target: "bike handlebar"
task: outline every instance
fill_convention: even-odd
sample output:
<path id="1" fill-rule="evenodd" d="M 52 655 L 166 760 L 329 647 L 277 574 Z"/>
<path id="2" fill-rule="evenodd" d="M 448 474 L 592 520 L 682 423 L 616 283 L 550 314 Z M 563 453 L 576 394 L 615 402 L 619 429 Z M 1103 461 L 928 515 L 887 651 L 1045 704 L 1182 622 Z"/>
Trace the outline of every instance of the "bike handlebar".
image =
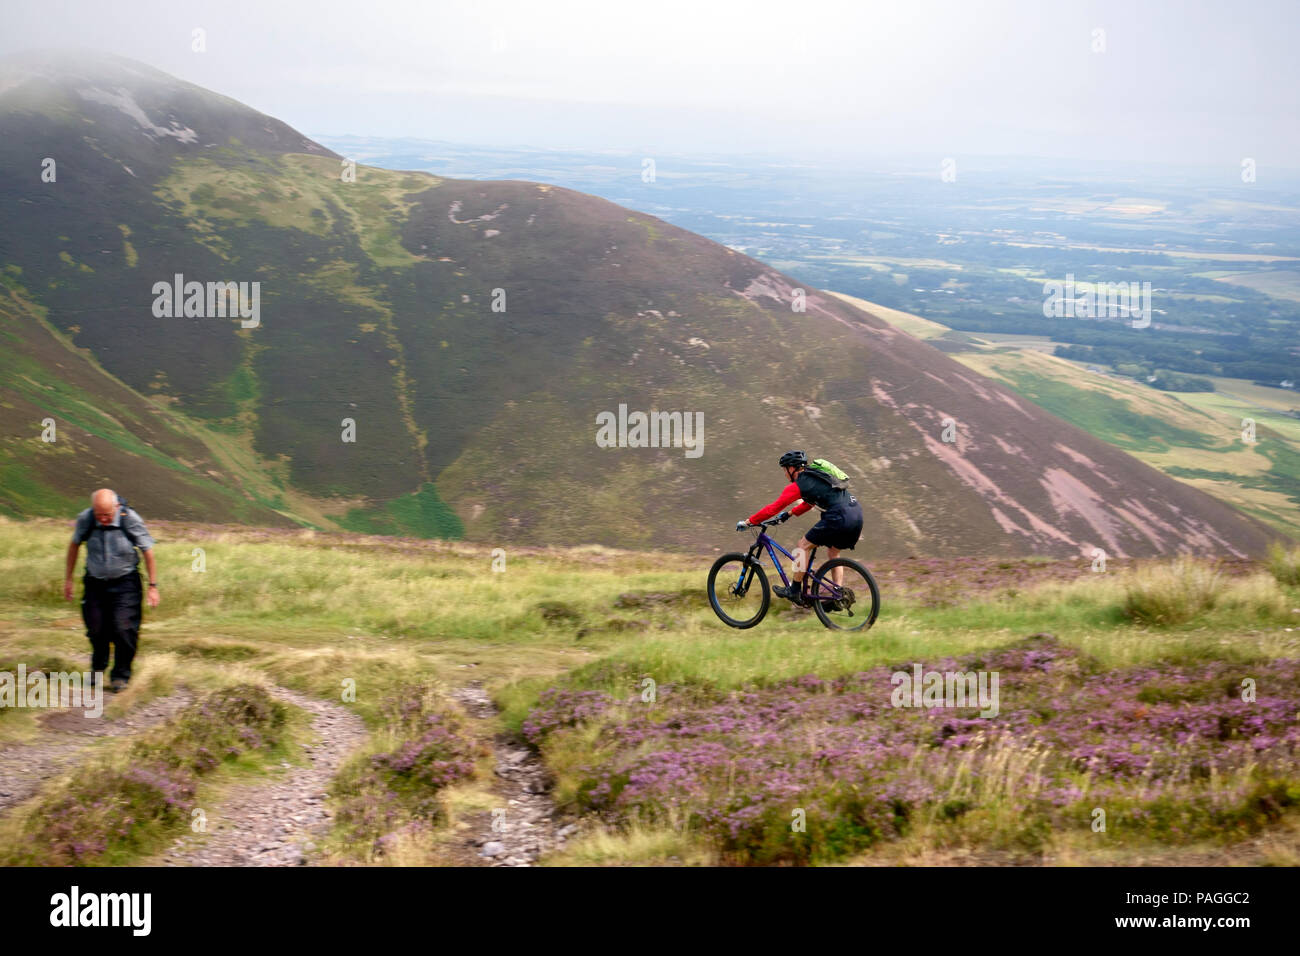
<path id="1" fill-rule="evenodd" d="M 788 512 L 783 513 L 765 520 L 755 525 L 752 524 L 738 530 L 750 530 L 756 527 L 764 528 L 776 525 L 782 523 L 790 517 Z"/>

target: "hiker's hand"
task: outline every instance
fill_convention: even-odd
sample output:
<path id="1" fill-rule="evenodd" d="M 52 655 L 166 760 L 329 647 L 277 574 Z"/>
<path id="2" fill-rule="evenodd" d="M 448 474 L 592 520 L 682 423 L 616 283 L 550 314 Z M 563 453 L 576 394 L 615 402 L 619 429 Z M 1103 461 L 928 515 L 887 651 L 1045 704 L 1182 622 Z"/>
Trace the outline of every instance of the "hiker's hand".
<path id="1" fill-rule="evenodd" d="M 155 608 L 159 605 L 160 601 L 159 593 L 157 587 L 149 587 L 147 590 L 147 599 L 150 607 Z"/>
<path id="2" fill-rule="evenodd" d="M 71 579 L 65 579 L 63 590 L 65 600 L 70 601 L 73 599 L 73 583 Z"/>
<path id="3" fill-rule="evenodd" d="M 743 519 L 737 522 L 735 530 L 739 532 L 745 530 L 749 525 L 748 519 Z"/>

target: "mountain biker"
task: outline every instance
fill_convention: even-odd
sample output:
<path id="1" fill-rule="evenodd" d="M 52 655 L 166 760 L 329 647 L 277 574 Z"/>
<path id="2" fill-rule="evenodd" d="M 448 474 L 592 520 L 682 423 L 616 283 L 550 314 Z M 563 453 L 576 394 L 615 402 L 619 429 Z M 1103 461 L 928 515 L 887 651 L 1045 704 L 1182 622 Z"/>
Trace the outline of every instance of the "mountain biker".
<path id="1" fill-rule="evenodd" d="M 790 482 L 775 501 L 737 524 L 738 530 L 760 523 L 795 502 L 788 513 L 782 513 L 781 520 L 800 515 L 815 507 L 823 511 L 820 520 L 808 530 L 798 544 L 800 561 L 796 563 L 790 587 L 776 586 L 772 592 L 801 606 L 805 603 L 800 597 L 801 584 L 808 555 L 813 545 L 825 546 L 831 559 L 838 557 L 842 549 L 854 549 L 859 540 L 863 526 L 863 514 L 857 499 L 844 488 L 838 488 L 817 471 L 808 468 L 808 458 L 803 451 L 790 450 L 780 457 L 779 463 Z M 832 568 L 832 579 L 836 585 L 843 584 L 843 567 Z"/>

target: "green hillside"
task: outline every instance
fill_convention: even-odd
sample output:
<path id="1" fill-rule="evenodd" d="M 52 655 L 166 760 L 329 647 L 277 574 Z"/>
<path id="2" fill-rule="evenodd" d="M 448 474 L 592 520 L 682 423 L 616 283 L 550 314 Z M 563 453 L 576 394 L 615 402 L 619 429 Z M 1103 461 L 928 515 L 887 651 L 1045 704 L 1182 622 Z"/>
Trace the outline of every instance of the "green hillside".
<path id="1" fill-rule="evenodd" d="M 1300 418 L 1286 412 L 1300 409 L 1300 396 L 1282 389 L 1266 388 L 1241 380 L 1215 378 L 1215 392 L 1172 392 L 1153 388 L 1127 377 L 1089 372 L 1084 365 L 1052 355 L 1033 337 L 955 333 L 938 323 L 850 299 L 908 332 L 930 340 L 952 343 L 945 351 L 968 368 L 999 381 L 1058 417 L 1112 444 L 1169 475 L 1210 493 L 1292 537 L 1300 536 Z M 1255 445 L 1242 441 L 1242 421 L 1249 418 L 1255 422 Z"/>
<path id="2" fill-rule="evenodd" d="M 13 226 L 0 235 L 0 259 L 36 369 L 28 378 L 48 384 L 63 378 L 67 354 L 80 356 L 84 392 L 79 409 L 32 392 L 3 408 L 4 472 L 15 477 L 5 507 L 15 514 L 62 514 L 95 485 L 111 484 L 159 517 L 301 522 L 324 528 L 533 544 L 572 543 L 697 549 L 727 541 L 734 522 L 774 498 L 783 484 L 774 460 L 792 446 L 832 459 L 851 474 L 870 517 L 862 542 L 867 555 L 1074 554 L 1102 546 L 1115 556 L 1196 548 L 1240 555 L 1264 551 L 1267 527 L 1144 465 L 870 315 L 732 250 L 647 215 L 571 190 L 525 182 L 474 182 L 355 166 L 261 113 L 128 60 L 93 56 L 56 65 L 19 58 L 0 64 L 0 165 L 35 171 L 0 183 Z M 598 442 L 597 421 L 620 411 L 702 423 L 689 448 L 682 432 L 656 445 Z M 35 424 L 50 416 L 78 443 L 43 448 Z M 85 411 L 132 407 L 111 429 Z M 41 181 L 42 157 L 57 158 L 57 180 Z M 56 454 L 77 465 L 52 467 Z"/>

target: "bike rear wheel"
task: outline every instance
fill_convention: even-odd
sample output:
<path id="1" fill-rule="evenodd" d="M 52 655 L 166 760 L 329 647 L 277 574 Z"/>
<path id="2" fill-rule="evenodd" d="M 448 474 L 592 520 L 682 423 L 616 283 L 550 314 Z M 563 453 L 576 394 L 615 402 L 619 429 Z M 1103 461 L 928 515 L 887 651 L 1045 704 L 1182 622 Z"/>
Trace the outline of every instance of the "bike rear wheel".
<path id="1" fill-rule="evenodd" d="M 841 557 L 827 560 L 805 586 L 818 617 L 826 627 L 839 630 L 858 631 L 870 628 L 877 618 L 880 606 L 879 590 L 871 574 L 864 566 L 853 560 Z M 841 583 L 836 586 L 832 572 L 843 568 Z"/>
<path id="2" fill-rule="evenodd" d="M 763 569 L 757 560 L 751 560 L 746 553 L 723 554 L 716 560 L 709 573 L 707 583 L 708 596 L 711 607 L 722 621 L 733 628 L 744 629 L 757 625 L 768 611 L 771 599 L 769 582 Z"/>

